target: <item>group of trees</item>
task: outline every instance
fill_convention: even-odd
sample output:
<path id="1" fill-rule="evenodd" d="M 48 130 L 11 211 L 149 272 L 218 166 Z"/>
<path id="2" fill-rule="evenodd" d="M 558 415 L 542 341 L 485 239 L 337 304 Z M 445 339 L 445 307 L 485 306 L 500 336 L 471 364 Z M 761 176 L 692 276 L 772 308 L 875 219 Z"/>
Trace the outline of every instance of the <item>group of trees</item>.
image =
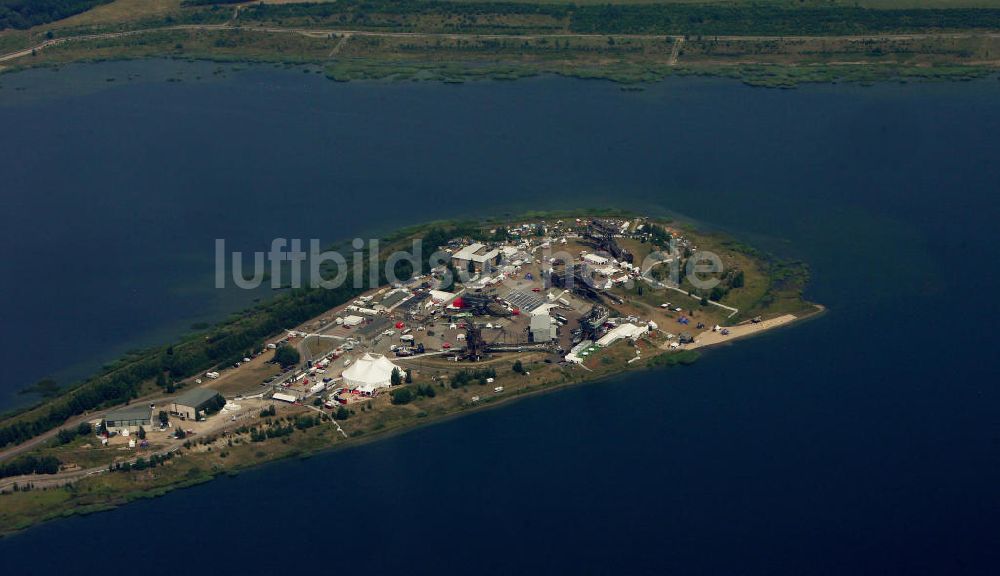
<path id="1" fill-rule="evenodd" d="M 217 394 L 208 401 L 204 407 L 204 411 L 206 416 L 214 414 L 220 411 L 225 406 L 226 402 L 225 398 L 221 394 Z"/>
<path id="2" fill-rule="evenodd" d="M 454 389 L 465 386 L 471 383 L 475 382 L 481 385 L 486 385 L 488 378 L 496 378 L 496 372 L 494 368 L 482 368 L 473 370 L 465 369 L 451 376 L 450 381 L 450 386 Z"/>
<path id="3" fill-rule="evenodd" d="M 755 3 L 738 4 L 698 3 L 638 4 L 584 5 L 573 9 L 570 25 L 571 30 L 583 33 L 632 34 L 747 35 L 847 35 L 852 34 L 929 31 L 942 29 L 996 28 L 1000 23 L 1000 9 L 873 9 L 842 5 L 802 7 Z"/>
<path id="4" fill-rule="evenodd" d="M 5 463 L 0 463 L 0 478 L 30 474 L 53 474 L 58 473 L 61 463 L 58 458 L 51 456 L 45 456 L 37 457 L 32 455 L 28 455 L 17 458 Z"/>
<path id="5" fill-rule="evenodd" d="M 68 418 L 98 407 L 123 403 L 137 396 L 140 383 L 155 377 L 158 367 L 154 358 L 134 362 L 115 371 L 97 376 L 63 396 L 52 400 L 43 405 L 43 409 L 36 409 L 30 418 L 26 417 L 0 428 L 0 446 L 21 442 L 38 435 L 64 423 Z"/>
<path id="6" fill-rule="evenodd" d="M 930 31 L 943 29 L 1000 28 L 1000 10 L 988 8 L 937 8 L 875 9 L 843 5 L 816 6 L 812 5 L 797 6 L 762 3 L 681 3 L 577 4 L 566 2 L 438 1 L 422 0 L 339 0 L 325 3 L 260 4 L 246 7 L 241 13 L 240 20 L 319 25 L 323 24 L 354 25 L 370 27 L 426 27 L 431 20 L 419 17 L 434 16 L 447 21 L 451 27 L 466 27 L 477 30 L 492 26 L 532 28 L 541 25 L 538 17 L 548 17 L 548 27 L 560 22 L 574 32 L 600 34 L 770 35 L 777 36 L 795 34 L 826 35 Z M 186 0 L 185 5 L 226 4 L 230 1 Z"/>
<path id="7" fill-rule="evenodd" d="M 414 387 L 401 388 L 392 392 L 391 397 L 391 402 L 398 405 L 402 404 L 406 404 L 412 401 L 423 397 L 432 398 L 436 396 L 436 392 L 431 385 L 418 385 Z"/>
<path id="8" fill-rule="evenodd" d="M 391 396 L 391 403 L 396 405 L 407 404 L 413 400 L 413 392 L 408 388 L 403 388 L 392 391 Z"/>
<path id="9" fill-rule="evenodd" d="M 310 415 L 302 415 L 297 417 L 294 424 L 295 428 L 301 430 L 305 430 L 314 426 L 318 425 L 320 422 L 320 417 L 318 416 L 314 417 Z"/>
<path id="10" fill-rule="evenodd" d="M 353 282 L 348 281 L 336 289 L 297 289 L 248 311 L 231 321 L 213 329 L 207 334 L 196 334 L 175 345 L 129 355 L 66 393 L 19 417 L 0 428 L 0 447 L 22 442 L 61 425 L 69 418 L 97 408 L 121 404 L 137 397 L 143 382 L 155 381 L 162 373 L 167 378 L 185 379 L 211 367 L 235 363 L 266 338 L 278 332 L 285 326 L 298 324 L 356 296 L 363 290 L 353 287 Z"/>
<path id="11" fill-rule="evenodd" d="M 413 382 L 412 374 L 412 370 L 405 372 L 405 377 L 403 374 L 398 368 L 394 368 L 391 375 L 391 385 L 396 386 L 401 384 L 405 382 L 408 384 Z"/>
<path id="12" fill-rule="evenodd" d="M 117 471 L 128 472 L 132 470 L 140 471 L 149 468 L 154 468 L 164 463 L 173 457 L 173 452 L 168 452 L 164 454 L 154 454 L 150 456 L 148 460 L 143 457 L 138 457 L 134 463 L 128 462 L 119 462 L 109 465 L 109 471 Z"/>
<path id="13" fill-rule="evenodd" d="M 294 433 L 295 427 L 291 424 L 281 425 L 268 426 L 260 429 L 256 427 L 250 429 L 251 442 L 262 442 L 271 438 L 278 438 L 288 436 Z"/>
<path id="14" fill-rule="evenodd" d="M 440 2 L 429 0 L 337 0 L 339 2 L 279 4 L 258 4 L 245 8 L 240 19 L 270 21 L 296 19 L 306 19 L 316 22 L 335 20 L 341 23 L 346 16 L 351 21 L 365 20 L 371 15 L 421 16 L 426 15 L 449 16 L 481 16 L 500 15 L 504 16 L 531 15 L 541 15 L 564 19 L 570 12 L 571 4 L 473 1 Z M 216 4 L 205 0 L 188 0 L 188 4 Z"/>
<path id="15" fill-rule="evenodd" d="M 62 19 L 83 12 L 101 4 L 107 3 L 113 0 L 0 0 L 0 30 L 7 28 L 24 29 Z"/>
<path id="16" fill-rule="evenodd" d="M 73 441 L 79 436 L 89 436 L 93 431 L 93 426 L 87 422 L 83 422 L 73 429 L 60 429 L 57 434 L 56 439 L 59 444 L 67 444 Z"/>
<path id="17" fill-rule="evenodd" d="M 296 365 L 301 361 L 300 353 L 294 347 L 287 345 L 281 345 L 275 349 L 273 361 L 285 368 Z"/>

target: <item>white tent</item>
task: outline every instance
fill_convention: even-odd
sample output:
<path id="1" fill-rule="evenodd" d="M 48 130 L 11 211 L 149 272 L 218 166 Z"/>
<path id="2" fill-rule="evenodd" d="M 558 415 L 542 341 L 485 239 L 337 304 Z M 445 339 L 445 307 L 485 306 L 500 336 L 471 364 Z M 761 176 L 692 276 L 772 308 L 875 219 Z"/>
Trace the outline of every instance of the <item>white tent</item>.
<path id="1" fill-rule="evenodd" d="M 385 388 L 391 386 L 391 377 L 393 370 L 399 368 L 384 356 L 366 353 L 363 357 L 358 360 L 343 372 L 343 380 L 348 388 L 357 390 L 363 393 L 371 394 L 380 388 Z M 404 377 L 405 373 L 400 369 L 400 375 Z"/>
<path id="2" fill-rule="evenodd" d="M 649 325 L 638 326 L 631 324 L 623 324 L 614 328 L 597 341 L 597 344 L 602 347 L 607 347 L 621 339 L 626 339 L 634 340 L 649 331 Z"/>

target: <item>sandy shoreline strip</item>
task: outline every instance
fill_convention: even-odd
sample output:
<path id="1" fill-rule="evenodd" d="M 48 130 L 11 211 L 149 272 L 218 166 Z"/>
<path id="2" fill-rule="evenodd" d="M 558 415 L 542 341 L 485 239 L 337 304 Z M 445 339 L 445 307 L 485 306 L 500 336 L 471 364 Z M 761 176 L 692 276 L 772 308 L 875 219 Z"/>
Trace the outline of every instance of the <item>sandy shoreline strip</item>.
<path id="1" fill-rule="evenodd" d="M 697 335 L 694 342 L 686 345 L 681 348 L 686 349 L 693 349 L 722 343 L 761 332 L 787 324 L 795 321 L 798 317 L 791 314 L 786 314 L 781 316 L 763 321 L 758 323 L 749 323 L 728 327 L 729 335 L 723 335 L 719 332 L 708 330 Z"/>

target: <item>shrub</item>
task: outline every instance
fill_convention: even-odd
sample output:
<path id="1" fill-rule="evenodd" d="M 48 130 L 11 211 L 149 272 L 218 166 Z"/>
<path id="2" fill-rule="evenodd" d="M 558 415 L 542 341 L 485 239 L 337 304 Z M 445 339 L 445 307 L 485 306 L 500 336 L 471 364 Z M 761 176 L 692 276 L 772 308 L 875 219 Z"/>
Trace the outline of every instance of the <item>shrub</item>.
<path id="1" fill-rule="evenodd" d="M 399 389 L 392 392 L 391 399 L 392 404 L 400 405 L 401 404 L 407 404 L 413 400 L 413 395 L 409 388 L 402 388 L 404 389 Z"/>

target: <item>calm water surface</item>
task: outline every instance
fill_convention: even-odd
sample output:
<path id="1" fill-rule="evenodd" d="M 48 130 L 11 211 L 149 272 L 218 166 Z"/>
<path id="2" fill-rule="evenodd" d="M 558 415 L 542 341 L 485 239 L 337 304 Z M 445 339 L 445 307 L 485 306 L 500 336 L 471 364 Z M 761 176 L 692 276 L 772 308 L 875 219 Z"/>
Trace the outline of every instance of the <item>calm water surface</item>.
<path id="1" fill-rule="evenodd" d="M 831 309 L 820 319 L 711 352 L 694 367 L 639 374 L 528 400 L 354 449 L 276 465 L 104 514 L 52 523 L 0 542 L 4 563 L 46 573 L 101 571 L 111 564 L 141 566 L 150 574 L 173 574 L 192 565 L 159 561 L 178 550 L 201 550 L 196 567 L 226 573 L 324 569 L 364 573 L 525 573 L 922 574 L 995 573 L 1000 537 L 1000 396 L 994 355 L 998 256 L 1000 83 L 804 87 L 793 91 L 758 90 L 722 80 L 674 79 L 637 93 L 610 84 L 551 78 L 463 85 L 334 83 L 296 71 L 160 62 L 88 65 L 0 76 L 0 251 L 3 339 L 0 343 L 0 407 L 25 401 L 15 392 L 47 374 L 68 382 L 124 350 L 178 336 L 194 322 L 216 320 L 261 296 L 212 290 L 213 240 L 226 237 L 232 249 L 265 250 L 273 237 L 340 239 L 377 234 L 430 219 L 543 209 L 608 206 L 678 212 L 813 267 L 809 297 Z"/>

